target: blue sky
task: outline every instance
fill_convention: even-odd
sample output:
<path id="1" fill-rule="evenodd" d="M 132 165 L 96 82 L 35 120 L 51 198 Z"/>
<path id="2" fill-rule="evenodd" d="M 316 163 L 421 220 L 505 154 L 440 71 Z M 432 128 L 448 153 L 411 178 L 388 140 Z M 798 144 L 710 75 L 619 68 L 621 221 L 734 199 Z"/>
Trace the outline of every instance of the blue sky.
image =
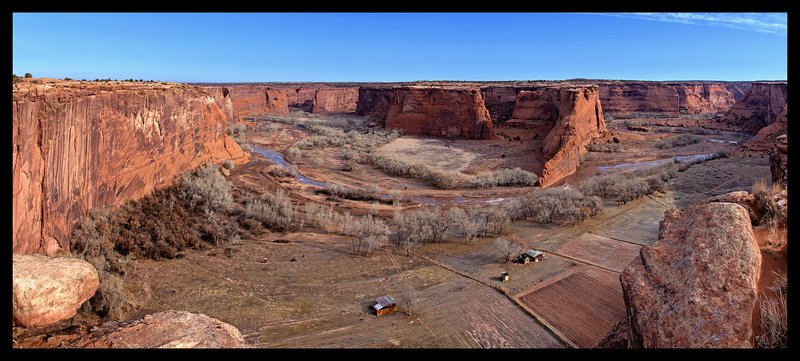
<path id="1" fill-rule="evenodd" d="M 593 13 L 587 14 L 531 13 L 386 14 L 374 13 L 346 14 L 334 13 L 282 14 L 223 13 L 113 14 L 109 13 L 71 14 L 14 13 L 13 18 L 13 71 L 19 75 L 29 72 L 38 77 L 145 79 L 187 82 L 344 81 L 483 80 L 521 80 L 587 78 L 659 80 L 785 80 L 787 72 L 786 14 L 706 13 Z"/>

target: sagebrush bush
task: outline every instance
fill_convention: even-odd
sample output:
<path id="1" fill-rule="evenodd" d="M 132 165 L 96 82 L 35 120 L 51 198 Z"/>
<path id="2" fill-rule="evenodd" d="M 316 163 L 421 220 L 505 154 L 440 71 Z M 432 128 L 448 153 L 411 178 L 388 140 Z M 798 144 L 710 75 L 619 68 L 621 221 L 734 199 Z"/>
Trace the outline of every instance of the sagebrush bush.
<path id="1" fill-rule="evenodd" d="M 590 143 L 586 145 L 586 149 L 591 152 L 605 152 L 610 153 L 619 152 L 622 148 L 621 144 L 617 143 Z"/>
<path id="2" fill-rule="evenodd" d="M 235 169 L 235 163 L 231 160 L 226 160 L 222 162 L 223 169 L 224 168 L 230 171 Z"/>
<path id="3" fill-rule="evenodd" d="M 296 208 L 286 194 L 284 190 L 279 188 L 274 196 L 269 196 L 262 199 L 251 199 L 246 202 L 245 207 L 245 215 L 259 221 L 268 228 L 274 231 L 288 231 L 297 229 L 299 219 Z"/>
<path id="4" fill-rule="evenodd" d="M 370 153 L 367 157 L 369 162 L 389 175 L 420 179 L 440 189 L 447 189 L 454 188 L 458 183 L 456 179 L 444 173 L 432 169 L 424 165 L 416 163 L 406 163 L 397 159 L 376 153 Z"/>
<path id="5" fill-rule="evenodd" d="M 526 186 L 533 186 L 537 183 L 538 179 L 537 175 L 532 172 L 525 171 L 517 167 L 512 169 L 508 168 L 494 171 L 487 174 L 482 174 L 475 177 L 471 185 L 472 187 L 479 188 L 490 188 L 500 186 L 515 186 L 519 185 Z"/>
<path id="6" fill-rule="evenodd" d="M 684 146 L 694 144 L 699 142 L 704 139 L 699 136 L 692 134 L 679 134 L 677 135 L 669 136 L 659 141 L 656 145 L 657 148 L 662 149 L 666 149 Z"/>
<path id="7" fill-rule="evenodd" d="M 201 205 L 208 209 L 216 211 L 227 211 L 233 203 L 232 187 L 230 183 L 220 171 L 218 166 L 212 163 L 193 171 L 184 172 L 182 175 L 179 195 L 182 200 L 187 203 L 190 209 L 194 209 Z"/>

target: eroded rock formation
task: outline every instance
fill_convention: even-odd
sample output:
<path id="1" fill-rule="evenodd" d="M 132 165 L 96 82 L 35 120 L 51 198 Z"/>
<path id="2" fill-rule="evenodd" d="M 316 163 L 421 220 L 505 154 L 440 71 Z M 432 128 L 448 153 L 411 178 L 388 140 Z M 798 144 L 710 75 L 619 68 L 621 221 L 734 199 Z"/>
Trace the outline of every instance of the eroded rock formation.
<path id="1" fill-rule="evenodd" d="M 747 210 L 736 203 L 712 202 L 693 206 L 684 210 L 668 209 L 662 222 L 658 241 L 650 246 L 643 247 L 638 258 L 631 263 L 620 276 L 625 300 L 630 331 L 630 346 L 650 348 L 713 348 L 752 347 L 752 315 L 757 299 L 757 286 L 760 273 L 761 254 L 753 234 Z"/>
<path id="2" fill-rule="evenodd" d="M 776 138 L 776 143 L 773 149 L 770 150 L 770 168 L 772 177 L 771 177 L 773 184 L 781 184 L 783 189 L 787 189 L 787 160 L 788 144 L 787 135 L 784 134 Z"/>
<path id="3" fill-rule="evenodd" d="M 764 82 L 760 83 L 754 83 L 749 89 L 746 96 L 742 101 L 736 103 L 721 120 L 733 126 L 740 131 L 755 134 L 760 130 L 776 121 L 783 111 L 787 103 L 787 83 L 783 82 Z"/>
<path id="4" fill-rule="evenodd" d="M 112 321 L 82 332 L 36 336 L 28 339 L 21 340 L 15 347 L 57 348 L 249 348 L 237 327 L 202 314 L 198 314 L 182 311 L 167 311 L 144 316 L 140 319 L 124 321 Z"/>
<path id="5" fill-rule="evenodd" d="M 519 91 L 511 120 L 537 123 L 549 129 L 545 136 L 542 151 L 544 156 L 547 160 L 539 178 L 539 184 L 544 187 L 548 186 L 568 175 L 574 173 L 579 167 L 581 158 L 587 151 L 585 147 L 592 139 L 606 131 L 603 110 L 599 98 L 598 88 L 594 86 L 584 86 L 580 87 L 543 87 L 539 89 Z"/>
<path id="6" fill-rule="evenodd" d="M 312 103 L 311 112 L 314 113 L 352 113 L 356 111 L 356 105 L 358 98 L 358 88 L 320 88 L 316 90 Z"/>
<path id="7" fill-rule="evenodd" d="M 511 86 L 490 86 L 481 88 L 485 104 L 486 107 L 494 124 L 498 124 L 504 122 L 512 117 L 517 99 L 517 94 L 520 89 L 519 87 Z"/>
<path id="8" fill-rule="evenodd" d="M 14 254 L 12 260 L 13 270 L 12 277 L 12 308 L 14 323 L 24 327 L 34 327 L 45 326 L 72 317 L 84 302 L 94 295 L 99 285 L 98 273 L 92 265 L 85 261 L 73 258 L 60 257 L 54 258 L 38 255 L 28 255 Z"/>
<path id="9" fill-rule="evenodd" d="M 393 99 L 385 116 L 385 123 L 387 128 L 402 129 L 406 135 L 421 135 L 473 139 L 489 139 L 493 136 L 492 123 L 487 110 L 484 105 L 480 91 L 476 88 L 435 88 L 413 87 L 394 87 L 383 90 L 392 94 L 378 99 Z"/>
<path id="10" fill-rule="evenodd" d="M 80 218 L 90 209 L 106 205 L 114 205 L 146 195 L 156 187 L 169 184 L 183 171 L 209 161 L 218 162 L 228 159 L 241 163 L 247 161 L 247 154 L 227 135 L 228 117 L 218 105 L 218 100 L 194 86 L 153 83 L 101 83 L 52 81 L 39 84 L 25 82 L 14 85 L 12 104 L 12 171 L 13 253 L 53 253 L 60 248 L 68 248 L 68 236 Z"/>

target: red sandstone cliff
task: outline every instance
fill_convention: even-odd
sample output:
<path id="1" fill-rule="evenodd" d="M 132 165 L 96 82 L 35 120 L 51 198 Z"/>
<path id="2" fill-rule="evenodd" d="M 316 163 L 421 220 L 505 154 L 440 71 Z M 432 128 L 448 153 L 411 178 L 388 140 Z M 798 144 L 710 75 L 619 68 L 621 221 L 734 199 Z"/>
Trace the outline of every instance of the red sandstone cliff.
<path id="1" fill-rule="evenodd" d="M 205 162 L 232 159 L 242 162 L 247 161 L 247 154 L 227 136 L 228 118 L 213 97 L 196 87 L 176 84 L 58 82 L 39 84 L 25 82 L 14 85 L 12 104 L 12 171 L 13 253 L 51 253 L 60 248 L 68 248 L 69 234 L 78 221 L 89 209 L 106 205 L 115 205 L 148 194 L 156 187 L 168 184 L 183 171 Z"/>
<path id="2" fill-rule="evenodd" d="M 358 89 L 358 98 L 356 110 L 356 114 L 361 115 L 368 115 L 377 116 L 382 118 L 387 115 L 390 107 L 395 100 L 395 92 L 388 88 L 382 87 L 363 87 L 363 86 Z"/>
<path id="3" fill-rule="evenodd" d="M 287 115 L 289 113 L 288 106 L 288 100 L 284 89 L 279 89 L 261 85 L 231 85 L 226 88 L 229 89 L 232 102 L 233 109 L 238 117 L 265 114 Z"/>
<path id="4" fill-rule="evenodd" d="M 539 182 L 540 186 L 546 187 L 568 175 L 574 173 L 579 167 L 581 158 L 587 151 L 585 147 L 591 139 L 606 131 L 604 117 L 597 86 L 583 86 L 574 88 L 562 87 L 544 87 L 534 90 L 524 90 L 519 92 L 512 116 L 513 121 L 528 121 L 543 124 L 550 128 L 544 139 L 542 151 L 545 158 L 549 159 L 545 164 L 540 176 Z"/>
<path id="5" fill-rule="evenodd" d="M 358 98 L 358 88 L 320 88 L 316 90 L 312 103 L 311 112 L 314 113 L 352 113 L 356 111 L 356 105 Z"/>
<path id="6" fill-rule="evenodd" d="M 484 105 L 480 91 L 476 88 L 435 88 L 413 87 L 396 87 L 392 88 L 375 89 L 375 92 L 384 92 L 389 94 L 377 98 L 382 99 L 393 99 L 385 115 L 386 128 L 402 129 L 406 135 L 424 135 L 440 137 L 451 137 L 471 139 L 489 139 L 493 136 L 492 123 L 489 114 Z"/>
<path id="7" fill-rule="evenodd" d="M 600 97 L 605 111 L 617 117 L 630 117 L 640 112 L 649 113 L 658 113 L 663 116 L 676 117 L 682 114 L 714 113 L 727 111 L 737 102 L 737 94 L 747 87 L 747 83 L 718 83 L 696 82 L 631 82 L 617 81 L 617 82 L 600 82 Z"/>
<path id="8" fill-rule="evenodd" d="M 520 89 L 519 87 L 511 86 L 490 86 L 481 88 L 485 104 L 488 111 L 494 124 L 499 124 L 511 118 L 514 110 L 517 99 L 517 94 Z"/>
<path id="9" fill-rule="evenodd" d="M 311 111 L 313 100 L 316 93 L 316 88 L 306 87 L 282 87 L 287 97 L 288 106 L 293 107 L 297 107 L 306 109 L 306 111 Z"/>
<path id="10" fill-rule="evenodd" d="M 760 130 L 776 121 L 783 110 L 787 103 L 787 83 L 783 82 L 765 82 L 761 83 L 754 83 L 749 89 L 744 99 L 733 106 L 721 120 L 735 127 L 739 130 L 751 134 L 755 134 Z"/>
<path id="11" fill-rule="evenodd" d="M 202 89 L 205 92 L 213 97 L 219 107 L 224 113 L 229 121 L 234 121 L 238 119 L 235 111 L 233 106 L 233 102 L 230 93 L 230 89 L 226 87 L 216 86 L 203 86 L 198 88 Z"/>

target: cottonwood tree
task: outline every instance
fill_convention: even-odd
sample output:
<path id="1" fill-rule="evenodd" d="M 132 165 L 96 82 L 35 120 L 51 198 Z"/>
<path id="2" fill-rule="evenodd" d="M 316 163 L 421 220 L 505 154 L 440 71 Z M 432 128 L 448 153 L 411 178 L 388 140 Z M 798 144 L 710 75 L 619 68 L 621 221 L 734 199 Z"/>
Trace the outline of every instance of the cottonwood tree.
<path id="1" fill-rule="evenodd" d="M 496 240 L 496 247 L 501 253 L 504 257 L 504 263 L 508 262 L 512 257 L 514 255 L 520 252 L 522 248 L 522 246 L 516 242 L 506 238 L 500 238 Z"/>

